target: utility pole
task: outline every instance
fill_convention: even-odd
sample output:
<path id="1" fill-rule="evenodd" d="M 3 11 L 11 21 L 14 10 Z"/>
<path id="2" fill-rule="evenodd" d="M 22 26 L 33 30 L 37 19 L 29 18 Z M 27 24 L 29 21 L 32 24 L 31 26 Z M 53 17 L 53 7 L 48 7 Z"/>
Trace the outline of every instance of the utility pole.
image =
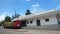
<path id="1" fill-rule="evenodd" d="M 16 9 L 15 11 L 15 16 L 14 14 L 15 18 L 17 16 Z"/>

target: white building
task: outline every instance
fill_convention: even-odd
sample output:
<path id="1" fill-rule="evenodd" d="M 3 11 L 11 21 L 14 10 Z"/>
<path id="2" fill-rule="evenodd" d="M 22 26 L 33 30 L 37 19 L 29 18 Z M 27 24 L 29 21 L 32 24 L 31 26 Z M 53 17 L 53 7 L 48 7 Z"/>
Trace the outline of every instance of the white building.
<path id="1" fill-rule="evenodd" d="M 25 20 L 26 22 L 25 21 L 27 27 L 28 26 L 38 26 L 45 25 L 49 25 L 58 24 L 60 21 L 59 17 L 60 19 L 60 11 L 52 10 L 49 11 L 45 11 L 38 13 L 36 13 L 24 16 L 21 16 L 17 18 L 12 20 L 13 21 L 18 20 L 22 21 L 20 20 Z"/>

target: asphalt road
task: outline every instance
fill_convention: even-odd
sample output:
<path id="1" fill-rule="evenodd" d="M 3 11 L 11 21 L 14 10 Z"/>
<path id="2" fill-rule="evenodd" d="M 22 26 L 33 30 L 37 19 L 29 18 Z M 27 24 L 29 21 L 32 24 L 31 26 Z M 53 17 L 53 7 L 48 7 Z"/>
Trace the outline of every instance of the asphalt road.
<path id="1" fill-rule="evenodd" d="M 9 29 L 3 28 L 1 25 L 0 27 L 0 34 L 60 34 L 60 31 L 52 30 L 37 30 L 33 29 L 35 30 L 31 29 Z"/>

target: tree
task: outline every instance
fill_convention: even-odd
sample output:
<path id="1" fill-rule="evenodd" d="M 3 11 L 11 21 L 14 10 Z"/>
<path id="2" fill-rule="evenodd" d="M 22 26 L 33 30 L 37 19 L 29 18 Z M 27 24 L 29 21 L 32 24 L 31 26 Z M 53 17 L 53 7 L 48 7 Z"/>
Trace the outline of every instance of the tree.
<path id="1" fill-rule="evenodd" d="M 4 23 L 9 22 L 11 21 L 11 17 L 7 16 L 6 15 L 5 20 L 1 21 L 0 23 L 1 27 Z"/>
<path id="2" fill-rule="evenodd" d="M 8 22 L 11 21 L 11 17 L 7 16 L 6 15 L 4 22 Z"/>
<path id="3" fill-rule="evenodd" d="M 26 14 L 24 15 L 27 15 L 31 14 L 30 10 L 27 10 Z"/>
<path id="4" fill-rule="evenodd" d="M 5 21 L 1 21 L 0 24 L 1 27 L 2 25 L 4 22 Z"/>

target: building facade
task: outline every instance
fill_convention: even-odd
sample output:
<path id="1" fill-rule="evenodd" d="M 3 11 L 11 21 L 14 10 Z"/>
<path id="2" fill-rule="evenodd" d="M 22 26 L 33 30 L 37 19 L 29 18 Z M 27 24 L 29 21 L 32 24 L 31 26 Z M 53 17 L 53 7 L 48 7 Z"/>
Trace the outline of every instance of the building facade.
<path id="1" fill-rule="evenodd" d="M 36 26 L 47 25 L 58 24 L 58 22 L 56 16 L 57 15 L 51 15 L 48 17 L 43 16 L 38 18 L 34 18 L 26 20 L 26 25 L 29 26 Z"/>
<path id="2" fill-rule="evenodd" d="M 26 22 L 25 21 L 26 24 L 24 25 L 29 26 L 38 26 L 45 25 L 49 25 L 58 24 L 58 23 L 60 16 L 57 20 L 57 14 L 59 14 L 60 12 L 59 11 L 51 10 L 49 11 L 45 12 L 47 11 L 44 12 L 32 14 L 25 16 L 21 16 L 11 21 L 18 20 L 25 20 Z"/>

